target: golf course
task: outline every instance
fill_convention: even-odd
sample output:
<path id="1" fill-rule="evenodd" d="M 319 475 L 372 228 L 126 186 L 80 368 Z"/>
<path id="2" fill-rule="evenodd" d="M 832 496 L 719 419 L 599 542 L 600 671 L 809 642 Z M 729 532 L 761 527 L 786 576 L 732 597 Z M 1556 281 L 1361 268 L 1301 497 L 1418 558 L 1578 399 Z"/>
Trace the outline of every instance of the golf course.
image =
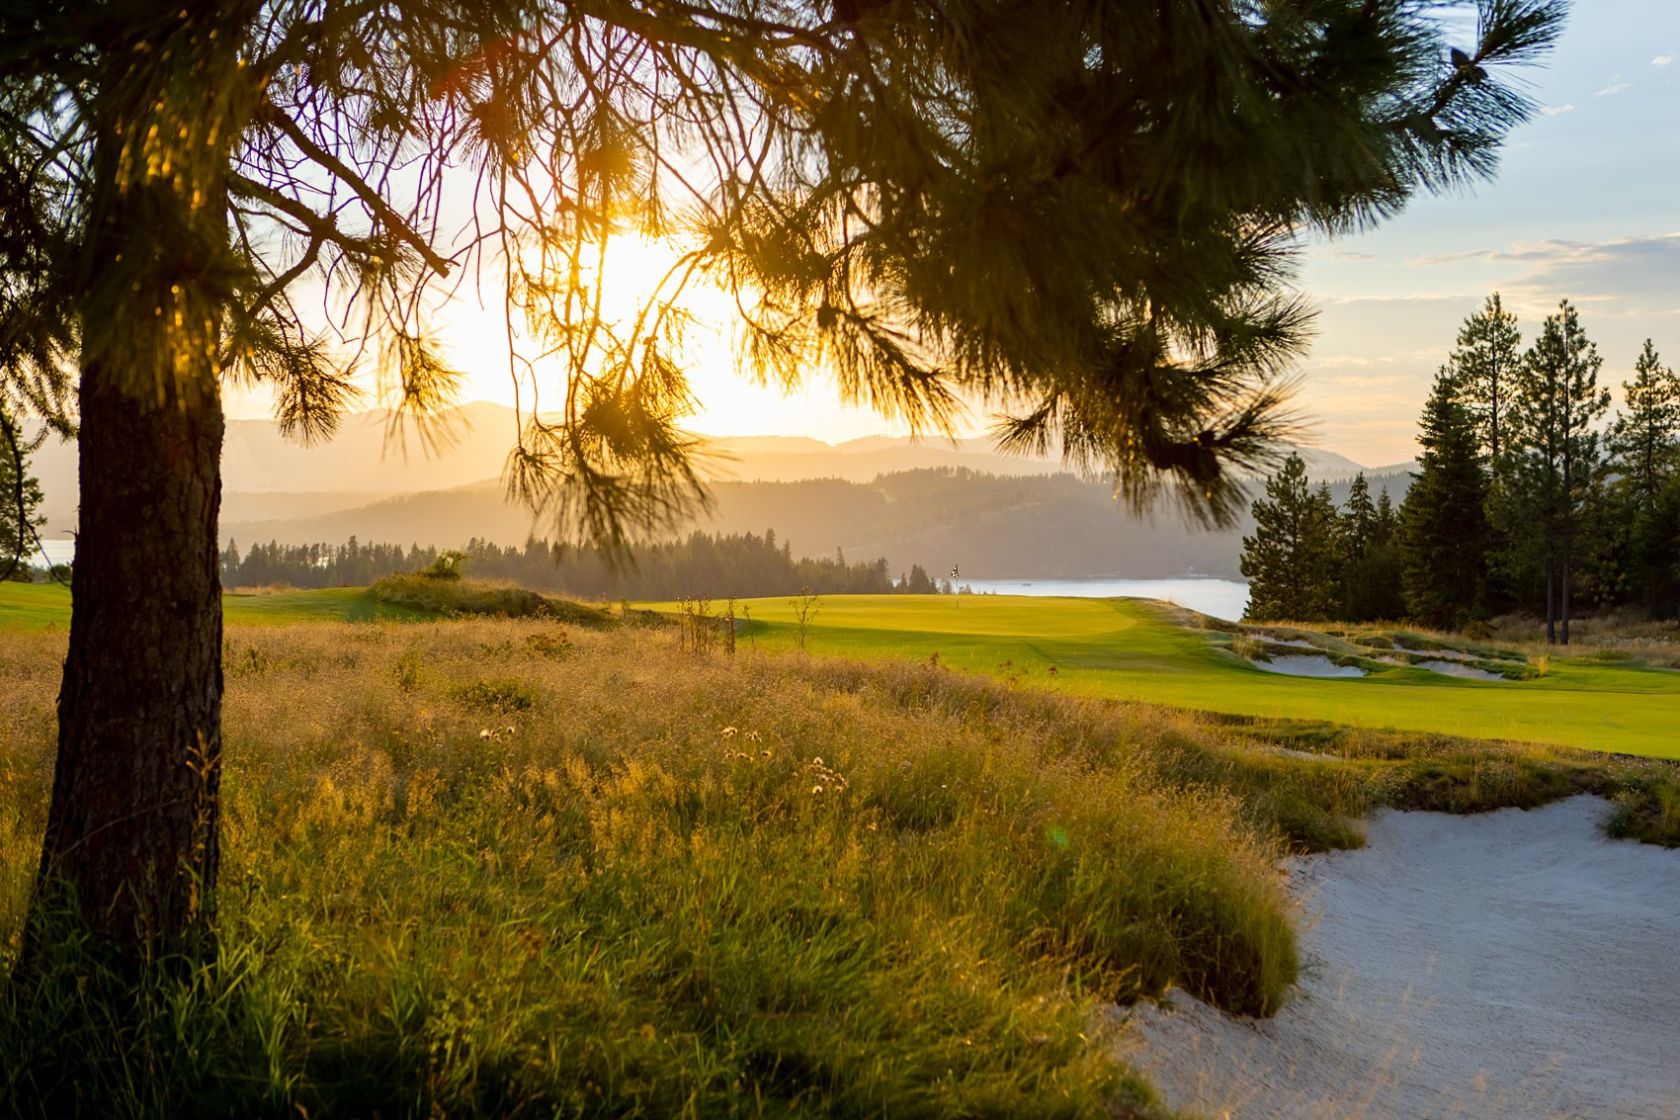
<path id="1" fill-rule="evenodd" d="M 1317 679 L 1270 673 L 1232 652 L 1233 632 L 1161 603 L 1125 599 L 889 595 L 823 597 L 807 620 L 805 648 L 814 655 L 922 661 L 1074 694 L 1271 720 L 1318 721 L 1349 726 L 1556 745 L 1664 758 L 1680 758 L 1680 673 L 1587 649 L 1575 657 L 1552 655 L 1543 674 L 1524 680 L 1470 680 L 1403 664 L 1374 666 L 1360 679 Z M 322 622 L 419 621 L 438 617 L 422 609 L 377 600 L 364 588 L 226 595 L 226 616 L 229 626 Z M 69 591 L 59 586 L 0 584 L 0 631 L 41 630 L 69 624 Z M 784 597 L 737 601 L 738 641 L 748 649 L 791 650 L 800 644 L 795 604 Z M 644 604 L 661 613 L 680 613 L 678 603 Z"/>
<path id="2" fill-rule="evenodd" d="M 1267 672 L 1230 652 L 1231 635 L 1197 627 L 1189 613 L 1146 600 L 966 596 L 840 596 L 825 598 L 808 626 L 807 647 L 813 654 L 931 659 L 951 668 L 1009 676 L 1034 685 L 1080 694 L 1268 719 L 1317 720 L 1353 726 L 1549 744 L 1666 758 L 1680 758 L 1680 672 L 1589 655 L 1576 659 L 1552 655 L 1545 674 L 1528 680 L 1478 681 L 1398 665 L 1381 668 L 1360 679 L 1314 679 Z M 794 607 L 786 600 L 766 599 L 737 604 L 737 613 L 752 620 L 745 633 L 771 647 L 798 643 Z"/>

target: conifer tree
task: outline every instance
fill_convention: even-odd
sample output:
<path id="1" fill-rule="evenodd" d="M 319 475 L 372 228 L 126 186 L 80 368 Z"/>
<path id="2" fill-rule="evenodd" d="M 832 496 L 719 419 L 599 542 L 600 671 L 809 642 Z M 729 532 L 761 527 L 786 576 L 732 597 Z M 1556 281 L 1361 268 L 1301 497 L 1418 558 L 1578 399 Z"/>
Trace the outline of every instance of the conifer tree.
<path id="1" fill-rule="evenodd" d="M 1676 477 L 1680 459 L 1680 375 L 1662 363 L 1652 341 L 1647 339 L 1635 366 L 1634 380 L 1623 383 L 1625 407 L 1612 426 L 1608 442 L 1617 479 L 1609 498 L 1610 524 L 1618 552 L 1626 559 L 1627 576 L 1649 608 L 1656 609 L 1678 543 L 1658 505 L 1666 485 Z"/>
<path id="2" fill-rule="evenodd" d="M 1230 468 L 1260 462 L 1287 426 L 1281 373 L 1304 346 L 1307 311 L 1286 284 L 1299 231 L 1343 232 L 1395 214 L 1410 197 L 1491 174 L 1504 136 L 1534 108 L 1500 73 L 1546 52 L 1563 23 L 1562 0 L 1479 0 L 1477 42 L 1451 44 L 1441 5 L 1399 0 L 1212 4 L 1117 0 L 1081 4 L 435 0 L 373 3 L 41 0 L 0 6 L 0 390 L 78 434 L 82 521 L 53 785 L 35 913 L 74 909 L 95 939 L 131 961 L 207 950 L 219 860 L 222 658 L 218 532 L 224 389 L 258 382 L 273 391 L 282 423 L 303 438 L 329 435 L 354 392 L 350 362 L 365 353 L 400 421 L 437 418 L 459 380 L 431 330 L 430 312 L 464 283 L 494 277 L 486 297 L 509 308 L 509 380 L 556 413 L 522 413 L 505 481 L 564 534 L 615 546 L 687 515 L 705 496 L 692 441 L 678 425 L 690 402 L 674 291 L 703 274 L 734 295 L 749 370 L 791 386 L 821 357 L 846 395 L 925 432 L 947 429 L 960 394 L 1027 405 L 1002 431 L 1014 445 L 1060 445 L 1075 464 L 1107 470 L 1139 502 L 1168 487 L 1204 517 L 1229 519 L 1241 495 Z M 612 237 L 680 235 L 680 261 L 639 313 L 613 323 L 599 313 Z M 308 308 L 342 309 L 343 349 Z"/>
<path id="3" fill-rule="evenodd" d="M 1292 453 L 1276 474 L 1267 479 L 1264 498 L 1255 500 L 1252 510 L 1256 525 L 1254 536 L 1244 537 L 1240 571 L 1250 582 L 1250 601 L 1244 617 L 1258 621 L 1286 620 L 1313 621 L 1327 618 L 1335 608 L 1337 555 L 1335 513 L 1327 488 L 1311 490 L 1301 456 Z"/>
<path id="4" fill-rule="evenodd" d="M 1601 496 L 1605 475 L 1598 428 L 1610 405 L 1610 392 L 1597 384 L 1602 359 L 1581 326 L 1576 309 L 1565 299 L 1547 321 L 1520 368 L 1513 401 L 1517 433 L 1513 467 L 1514 505 L 1530 527 L 1519 545 L 1526 551 L 1543 587 L 1547 641 L 1570 643 L 1571 597 L 1580 536 L 1587 515 Z"/>
<path id="5" fill-rule="evenodd" d="M 1488 607 L 1504 607 L 1513 600 L 1506 555 L 1509 551 L 1506 534 L 1503 493 L 1509 469 L 1508 454 L 1512 386 L 1523 358 L 1522 339 L 1516 316 L 1504 308 L 1498 292 L 1491 295 L 1480 310 L 1465 320 L 1449 362 L 1464 400 L 1476 417 L 1487 477 L 1488 566 L 1483 591 Z"/>
<path id="6" fill-rule="evenodd" d="M 1399 537 L 1399 515 L 1385 486 L 1377 500 L 1374 530 L 1365 565 L 1368 574 L 1362 583 L 1368 597 L 1363 613 L 1363 620 L 1398 620 L 1404 616 L 1403 569 Z"/>
<path id="7" fill-rule="evenodd" d="M 1362 559 L 1373 542 L 1376 534 L 1377 511 L 1364 474 L 1359 472 L 1351 485 L 1348 500 L 1341 514 L 1341 534 L 1347 559 L 1355 561 Z"/>
<path id="8" fill-rule="evenodd" d="M 1396 538 L 1399 524 L 1398 515 L 1385 485 L 1378 498 L 1373 538 L 1379 545 L 1391 544 Z"/>
<path id="9" fill-rule="evenodd" d="M 1426 625 L 1444 629 L 1461 625 L 1479 612 L 1486 567 L 1486 482 L 1481 467 L 1476 417 L 1462 401 L 1462 390 L 1451 367 L 1441 369 L 1420 420 L 1421 466 L 1399 513 L 1404 595 L 1408 616 Z"/>
<path id="10" fill-rule="evenodd" d="M 1648 513 L 1667 477 L 1674 471 L 1680 451 L 1680 374 L 1664 365 L 1650 338 L 1636 361 L 1634 380 L 1623 383 L 1625 407 L 1614 423 L 1607 443 L 1619 475 L 1618 489 L 1628 496 L 1634 514 Z"/>
<path id="11" fill-rule="evenodd" d="M 1398 618 L 1402 612 L 1398 603 L 1399 567 L 1393 546 L 1394 511 L 1385 488 L 1379 501 L 1373 503 L 1365 476 L 1361 473 L 1354 479 L 1348 500 L 1339 517 L 1342 560 L 1338 618 L 1348 621 L 1369 621 L 1384 618 Z"/>
<path id="12" fill-rule="evenodd" d="M 43 497 L 38 481 L 28 472 L 28 455 L 33 443 L 22 438 L 21 426 L 7 412 L 4 400 L 0 398 L 0 582 L 27 576 L 30 557 L 35 551 L 35 533 L 46 521 L 37 512 Z"/>
<path id="13" fill-rule="evenodd" d="M 1482 309 L 1464 321 L 1449 363 L 1463 399 L 1476 417 L 1481 445 L 1492 470 L 1497 471 L 1504 449 L 1512 384 L 1523 356 L 1521 335 L 1516 316 L 1503 308 L 1501 296 L 1496 292 L 1488 298 Z"/>

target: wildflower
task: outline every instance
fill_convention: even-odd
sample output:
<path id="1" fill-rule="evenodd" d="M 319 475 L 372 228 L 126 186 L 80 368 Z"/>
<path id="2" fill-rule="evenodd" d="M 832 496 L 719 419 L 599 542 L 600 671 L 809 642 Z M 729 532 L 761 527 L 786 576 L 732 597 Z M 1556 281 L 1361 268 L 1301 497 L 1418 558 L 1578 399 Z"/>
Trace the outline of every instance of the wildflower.
<path id="1" fill-rule="evenodd" d="M 821 795 L 824 791 L 824 787 L 819 784 L 812 787 L 811 793 L 814 795 Z"/>
<path id="2" fill-rule="evenodd" d="M 737 733 L 737 728 L 733 726 L 727 726 L 722 729 L 721 734 L 724 739 L 731 739 L 735 737 Z"/>
<path id="3" fill-rule="evenodd" d="M 487 728 L 482 728 L 479 732 L 479 739 L 486 740 L 492 738 L 492 732 Z"/>
<path id="4" fill-rule="evenodd" d="M 750 742 L 756 743 L 761 741 L 761 736 L 759 732 L 755 730 L 747 732 L 747 740 Z"/>

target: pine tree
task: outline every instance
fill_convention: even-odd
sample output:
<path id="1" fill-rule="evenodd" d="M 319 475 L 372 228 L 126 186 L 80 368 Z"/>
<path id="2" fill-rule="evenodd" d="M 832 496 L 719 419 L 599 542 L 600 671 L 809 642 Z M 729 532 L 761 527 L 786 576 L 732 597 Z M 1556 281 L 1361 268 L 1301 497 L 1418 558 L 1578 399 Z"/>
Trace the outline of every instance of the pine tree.
<path id="1" fill-rule="evenodd" d="M 1400 549 L 1399 515 L 1385 486 L 1377 501 L 1374 533 L 1365 564 L 1368 575 L 1363 584 L 1367 591 L 1366 620 L 1398 620 L 1405 615 L 1403 588 L 1403 562 Z"/>
<path id="2" fill-rule="evenodd" d="M 559 0 L 76 4 L 0 4 L 0 389 L 64 424 L 77 402 L 81 546 L 61 700 L 58 754 L 34 913 L 70 908 L 127 960 L 207 951 L 218 871 L 222 692 L 218 542 L 224 388 L 259 382 L 274 394 L 281 423 L 304 438 L 329 435 L 355 390 L 348 363 L 364 352 L 399 425 L 436 420 L 458 385 L 427 316 L 464 278 L 486 277 L 530 345 L 507 365 L 521 399 L 559 401 L 560 414 L 522 415 L 506 471 L 512 488 L 564 534 L 621 549 L 638 533 L 675 524 L 706 498 L 694 440 L 677 425 L 691 401 L 672 286 L 703 272 L 734 295 L 750 371 L 791 386 L 822 356 L 845 395 L 922 431 L 948 430 L 962 394 L 1029 403 L 1004 431 L 1015 444 L 1059 444 L 1074 463 L 1108 470 L 1135 501 L 1168 486 L 1204 517 L 1230 517 L 1241 493 L 1229 467 L 1255 462 L 1287 426 L 1280 375 L 1305 344 L 1308 313 L 1288 285 L 1297 232 L 1353 229 L 1396 213 L 1410 197 L 1491 175 L 1503 137 L 1534 108 L 1499 72 L 1545 53 L 1565 16 L 1562 0 L 1484 3 L 1477 43 L 1451 44 L 1439 7 L 1410 0 L 1268 4 L 803 3 L 792 0 L 573 4 Z M 686 236 L 684 270 L 624 323 L 601 318 L 607 241 L 640 232 Z M 357 334 L 341 352 L 310 306 L 348 307 Z"/>
<path id="3" fill-rule="evenodd" d="M 28 472 L 28 455 L 32 445 L 22 438 L 21 427 L 5 410 L 4 402 L 0 400 L 0 581 L 28 577 L 31 556 L 35 553 L 35 534 L 46 522 L 37 512 L 43 498 L 38 481 Z"/>
<path id="4" fill-rule="evenodd" d="M 1442 368 L 1420 419 L 1420 469 L 1399 513 L 1405 603 L 1409 617 L 1432 627 L 1450 628 L 1462 625 L 1479 611 L 1486 568 L 1486 482 L 1481 467 L 1476 417 L 1462 402 L 1462 392 L 1452 368 Z"/>
<path id="5" fill-rule="evenodd" d="M 1512 480 L 1514 509 L 1520 510 L 1529 528 L 1521 541 L 1512 541 L 1526 553 L 1543 589 L 1547 640 L 1568 645 L 1570 637 L 1571 597 L 1580 535 L 1587 515 L 1600 498 L 1605 476 L 1598 427 L 1610 405 L 1610 391 L 1597 386 L 1602 360 L 1581 327 L 1576 309 L 1566 299 L 1547 321 L 1520 368 L 1513 400 L 1516 435 Z"/>
<path id="6" fill-rule="evenodd" d="M 1680 451 L 1680 374 L 1663 364 L 1651 340 L 1647 339 L 1635 366 L 1634 380 L 1623 383 L 1625 408 L 1614 423 L 1607 443 L 1619 474 L 1618 489 L 1626 494 L 1636 515 L 1648 512 L 1667 478 L 1674 470 Z"/>
<path id="7" fill-rule="evenodd" d="M 1254 502 L 1252 510 L 1256 526 L 1254 536 L 1244 538 L 1240 572 L 1250 581 L 1250 601 L 1244 617 L 1258 621 L 1290 620 L 1311 621 L 1327 618 L 1335 607 L 1336 537 L 1335 512 L 1326 487 L 1315 492 L 1309 486 L 1302 458 L 1292 452 L 1278 472 L 1266 481 L 1266 496 Z"/>
<path id="8" fill-rule="evenodd" d="M 1509 550 L 1506 539 L 1502 496 L 1509 471 L 1508 454 L 1511 399 L 1517 368 L 1523 360 L 1522 339 L 1516 316 L 1505 309 L 1497 291 L 1487 299 L 1483 307 L 1463 322 L 1454 351 L 1448 360 L 1465 402 L 1476 416 L 1488 483 L 1487 511 L 1489 564 L 1483 589 L 1487 607 L 1504 609 L 1514 601 L 1507 566 L 1502 562 Z"/>
<path id="9" fill-rule="evenodd" d="M 1377 511 L 1364 475 L 1361 471 L 1351 485 L 1348 500 L 1341 514 L 1341 533 L 1347 558 L 1354 561 L 1363 559 L 1374 540 L 1377 528 Z"/>
<path id="10" fill-rule="evenodd" d="M 1339 517 L 1342 552 L 1342 576 L 1337 617 L 1346 621 L 1370 621 L 1383 618 L 1398 618 L 1402 612 L 1399 603 L 1399 566 L 1393 546 L 1394 511 L 1385 488 L 1378 502 L 1372 501 L 1367 481 L 1361 472 L 1354 480 L 1348 500 Z"/>
<path id="11" fill-rule="evenodd" d="M 1503 308 L 1501 296 L 1495 292 L 1477 313 L 1465 320 L 1449 363 L 1463 399 L 1475 415 L 1482 449 L 1495 470 L 1503 455 L 1512 384 L 1522 359 L 1522 339 L 1516 316 Z"/>
<path id="12" fill-rule="evenodd" d="M 1659 500 L 1680 463 L 1680 375 L 1664 365 L 1649 338 L 1636 362 L 1634 380 L 1624 383 L 1625 408 L 1613 424 L 1608 442 L 1617 480 L 1608 499 L 1612 532 L 1619 555 L 1625 559 L 1628 578 L 1649 608 L 1658 610 L 1676 542 L 1659 508 Z"/>

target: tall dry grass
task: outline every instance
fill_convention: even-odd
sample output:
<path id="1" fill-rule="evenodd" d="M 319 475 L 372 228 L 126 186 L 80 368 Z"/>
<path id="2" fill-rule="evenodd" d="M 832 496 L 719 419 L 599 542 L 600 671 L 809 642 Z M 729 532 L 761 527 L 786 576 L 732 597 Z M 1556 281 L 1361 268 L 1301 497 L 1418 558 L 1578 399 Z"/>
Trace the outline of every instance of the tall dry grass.
<path id="1" fill-rule="evenodd" d="M 1147 1092 L 1100 1047 L 1098 1005 L 1181 985 L 1232 1009 L 1263 1013 L 1277 1006 L 1296 970 L 1286 901 L 1270 868 L 1276 851 L 1226 790 L 1164 782 L 1157 757 L 1173 728 L 1134 711 L 1019 694 L 933 669 L 680 654 L 670 633 L 568 631 L 548 622 L 464 622 L 434 625 L 343 625 L 229 632 L 221 962 L 130 996 L 122 1009 L 64 987 L 26 1003 L 13 991 L 0 1010 L 0 1098 L 23 1113 L 372 1115 L 1110 1115 L 1116 1107 L 1147 1113 Z M 15 954 L 49 787 L 58 638 L 8 638 L 0 649 L 0 966 Z"/>
<path id="2" fill-rule="evenodd" d="M 543 620 L 236 628 L 227 636 L 227 759 L 220 960 L 114 998 L 69 983 L 0 998 L 0 1110 L 26 1115 L 1156 1116 L 1150 1093 L 1103 1046 L 1101 1006 L 1181 986 L 1230 1010 L 1266 1014 L 1284 1000 L 1297 966 L 1277 854 L 1360 844 L 1357 818 L 1379 804 L 1467 810 L 1544 801 L 1585 788 L 1620 794 L 1629 831 L 1659 840 L 1680 830 L 1672 769 L 1552 751 L 1186 715 L 1049 694 L 930 667 L 694 651 L 678 628 L 587 630 Z M 14 959 L 51 782 L 53 709 L 62 636 L 0 639 L 0 968 Z M 86 963 L 69 937 L 57 949 L 67 977 Z"/>

